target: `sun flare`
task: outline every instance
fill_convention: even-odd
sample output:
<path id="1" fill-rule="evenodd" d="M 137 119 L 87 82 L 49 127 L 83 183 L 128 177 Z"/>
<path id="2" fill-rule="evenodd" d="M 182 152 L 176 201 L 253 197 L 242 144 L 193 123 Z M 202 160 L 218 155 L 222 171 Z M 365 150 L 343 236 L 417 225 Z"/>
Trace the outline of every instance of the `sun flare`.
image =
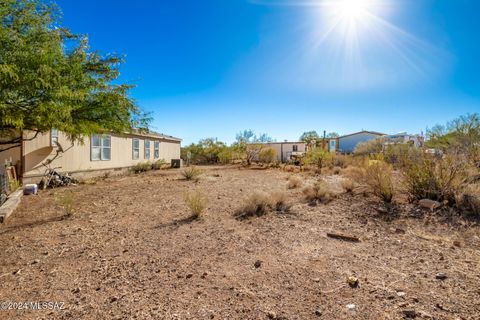
<path id="1" fill-rule="evenodd" d="M 371 6 L 370 0 L 338 0 L 331 3 L 330 9 L 333 15 L 345 22 L 360 22 L 365 21 L 369 17 Z"/>
<path id="2" fill-rule="evenodd" d="M 368 17 L 369 14 L 370 4 L 368 0 L 338 0 L 331 4 L 335 14 L 340 18 L 344 20 L 351 21 L 359 21 L 363 20 Z"/>

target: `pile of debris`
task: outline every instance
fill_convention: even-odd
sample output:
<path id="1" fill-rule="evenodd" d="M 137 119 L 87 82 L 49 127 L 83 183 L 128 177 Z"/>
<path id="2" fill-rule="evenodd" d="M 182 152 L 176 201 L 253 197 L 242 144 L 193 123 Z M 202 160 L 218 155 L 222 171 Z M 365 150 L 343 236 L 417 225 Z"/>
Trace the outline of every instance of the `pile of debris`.
<path id="1" fill-rule="evenodd" d="M 46 174 L 42 179 L 39 186 L 42 189 L 62 187 L 66 186 L 75 185 L 79 183 L 76 179 L 72 177 L 67 173 L 63 174 L 58 172 L 54 169 L 49 169 Z"/>

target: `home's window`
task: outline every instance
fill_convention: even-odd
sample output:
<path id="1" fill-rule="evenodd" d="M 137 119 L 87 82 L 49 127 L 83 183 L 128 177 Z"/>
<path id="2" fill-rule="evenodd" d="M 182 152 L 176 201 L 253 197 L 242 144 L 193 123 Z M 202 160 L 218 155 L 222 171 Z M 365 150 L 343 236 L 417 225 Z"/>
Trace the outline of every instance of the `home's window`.
<path id="1" fill-rule="evenodd" d="M 57 146 L 59 137 L 59 133 L 58 129 L 52 128 L 51 131 L 51 146 L 53 147 Z"/>
<path id="2" fill-rule="evenodd" d="M 154 158 L 157 159 L 159 158 L 159 151 L 160 143 L 159 141 L 155 141 L 154 144 Z"/>
<path id="3" fill-rule="evenodd" d="M 298 145 L 293 145 L 293 152 L 298 152 Z"/>
<path id="4" fill-rule="evenodd" d="M 91 160 L 94 161 L 106 161 L 111 160 L 111 136 L 107 135 L 92 135 L 91 144 Z"/>
<path id="5" fill-rule="evenodd" d="M 133 160 L 138 160 L 139 158 L 140 147 L 139 146 L 139 139 L 133 139 L 132 142 L 132 156 Z"/>
<path id="6" fill-rule="evenodd" d="M 146 159 L 150 159 L 150 140 L 145 140 L 144 143 L 144 158 Z"/>

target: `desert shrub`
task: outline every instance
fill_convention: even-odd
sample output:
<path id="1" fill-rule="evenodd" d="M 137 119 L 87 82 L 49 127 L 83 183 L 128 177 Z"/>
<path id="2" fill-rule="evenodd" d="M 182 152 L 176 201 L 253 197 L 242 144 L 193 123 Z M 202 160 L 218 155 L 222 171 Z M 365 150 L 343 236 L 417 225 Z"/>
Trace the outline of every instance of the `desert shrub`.
<path id="1" fill-rule="evenodd" d="M 393 169 L 389 164 L 379 161 L 370 164 L 365 170 L 365 183 L 370 187 L 373 194 L 385 202 L 388 203 L 392 202 L 394 194 L 393 173 Z"/>
<path id="2" fill-rule="evenodd" d="M 181 173 L 185 180 L 189 180 L 198 181 L 200 177 L 203 173 L 203 171 L 193 166 L 192 166 L 184 169 Z"/>
<path id="3" fill-rule="evenodd" d="M 347 178 L 348 179 L 344 179 L 341 181 L 341 185 L 344 191 L 348 193 L 353 193 L 353 191 L 355 188 L 355 184 L 351 179 Z"/>
<path id="4" fill-rule="evenodd" d="M 289 189 L 295 189 L 299 187 L 303 184 L 303 180 L 298 176 L 293 175 L 288 178 L 287 187 Z"/>
<path id="5" fill-rule="evenodd" d="M 332 165 L 335 167 L 346 168 L 349 164 L 350 163 L 349 159 L 346 155 L 338 154 L 336 155 L 334 155 L 332 159 Z"/>
<path id="6" fill-rule="evenodd" d="M 197 144 L 193 143 L 187 146 L 181 148 L 181 157 L 186 163 L 191 164 L 212 164 L 216 163 L 221 162 L 220 157 L 232 152 L 231 146 L 230 148 L 223 142 L 219 141 L 215 138 L 207 138 L 199 141 Z"/>
<path id="7" fill-rule="evenodd" d="M 265 148 L 260 151 L 258 155 L 259 162 L 264 163 L 269 163 L 267 164 L 274 162 L 276 159 L 276 153 L 275 149 L 271 148 Z"/>
<path id="8" fill-rule="evenodd" d="M 245 198 L 244 202 L 240 208 L 236 211 L 234 215 L 237 219 L 241 220 L 257 216 L 257 217 L 262 216 L 266 214 L 271 211 L 279 213 L 289 213 L 291 206 L 287 200 L 287 195 L 281 191 L 277 191 L 270 194 L 262 191 L 255 191 Z"/>
<path id="9" fill-rule="evenodd" d="M 349 167 L 345 169 L 342 171 L 342 175 L 343 175 L 350 179 L 359 183 L 363 183 L 365 176 L 365 167 L 353 166 L 349 166 Z"/>
<path id="10" fill-rule="evenodd" d="M 384 138 L 377 138 L 371 140 L 359 143 L 356 147 L 354 151 L 355 156 L 356 155 L 365 155 L 378 154 L 383 152 L 385 140 Z"/>
<path id="11" fill-rule="evenodd" d="M 318 147 L 310 150 L 306 153 L 302 159 L 302 164 L 305 165 L 311 165 L 317 167 L 317 169 L 320 169 L 325 167 L 331 165 L 333 154 L 323 148 Z"/>
<path id="12" fill-rule="evenodd" d="M 244 219 L 255 216 L 261 216 L 267 214 L 271 203 L 269 195 L 265 192 L 261 191 L 255 191 L 248 196 L 244 201 L 243 205 L 236 211 L 235 216 L 239 219 Z"/>
<path id="13" fill-rule="evenodd" d="M 139 163 L 134 166 L 131 170 L 135 173 L 139 173 L 146 172 L 152 170 L 152 164 L 148 162 L 143 162 L 145 163 Z"/>
<path id="14" fill-rule="evenodd" d="M 280 191 L 275 192 L 271 193 L 270 197 L 270 201 L 269 205 L 270 205 L 272 210 L 278 213 L 287 213 L 290 211 L 291 205 L 288 203 L 287 196 L 284 192 Z"/>
<path id="15" fill-rule="evenodd" d="M 341 173 L 342 168 L 340 167 L 334 167 L 332 170 L 333 174 L 337 175 Z"/>
<path id="16" fill-rule="evenodd" d="M 231 148 L 223 148 L 218 154 L 218 162 L 222 164 L 228 164 L 232 162 L 234 156 L 232 151 Z"/>
<path id="17" fill-rule="evenodd" d="M 155 161 L 152 165 L 152 169 L 155 170 L 159 170 L 163 169 L 167 166 L 167 162 L 163 159 L 162 159 Z"/>
<path id="18" fill-rule="evenodd" d="M 397 168 L 400 168 L 407 164 L 411 155 L 410 154 L 414 152 L 421 152 L 420 150 L 408 144 L 396 144 L 392 145 L 386 145 L 383 154 L 383 160 Z"/>
<path id="19" fill-rule="evenodd" d="M 66 215 L 69 217 L 73 216 L 75 212 L 76 202 L 75 196 L 73 192 L 71 191 L 66 191 L 56 196 L 56 201 L 62 206 L 64 210 Z"/>
<path id="20" fill-rule="evenodd" d="M 191 212 L 191 217 L 195 219 L 199 219 L 206 208 L 207 206 L 208 201 L 201 191 L 197 190 L 197 191 L 190 193 L 186 194 L 185 197 L 185 202 L 190 210 Z"/>
<path id="21" fill-rule="evenodd" d="M 465 211 L 475 214 L 476 216 L 480 216 L 480 183 L 473 183 L 475 184 L 470 184 L 466 186 L 461 194 L 457 195 L 456 203 L 458 208 Z"/>
<path id="22" fill-rule="evenodd" d="M 403 171 L 407 191 L 411 200 L 429 199 L 442 202 L 446 201 L 450 204 L 455 203 L 456 195 L 460 194 L 465 187 L 465 183 L 468 173 L 466 161 L 462 157 L 450 155 L 443 158 L 439 159 L 427 154 L 422 154 L 422 156 L 411 160 L 406 166 Z"/>
<path id="23" fill-rule="evenodd" d="M 318 203 L 327 203 L 335 198 L 335 193 L 331 191 L 327 183 L 323 181 L 317 181 L 312 185 L 305 187 L 303 191 L 305 198 L 310 204 L 314 205 Z"/>

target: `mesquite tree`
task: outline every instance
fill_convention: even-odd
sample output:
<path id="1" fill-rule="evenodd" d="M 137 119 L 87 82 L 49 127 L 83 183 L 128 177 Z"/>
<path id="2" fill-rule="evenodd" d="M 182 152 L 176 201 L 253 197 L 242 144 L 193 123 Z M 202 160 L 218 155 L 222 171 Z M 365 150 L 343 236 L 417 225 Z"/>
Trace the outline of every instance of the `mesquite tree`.
<path id="1" fill-rule="evenodd" d="M 146 129 L 150 120 L 128 95 L 132 85 L 118 84 L 119 67 L 123 62 L 122 57 L 114 54 L 105 56 L 90 50 L 87 37 L 74 34 L 60 25 L 60 17 L 58 8 L 50 2 L 43 2 L 39 0 L 1 0 L 0 6 L 0 151 L 19 146 L 24 131 L 43 133 L 55 128 L 65 133 L 72 141 L 81 140 L 83 136 L 94 133 L 111 132 L 121 133 L 137 129 Z"/>

